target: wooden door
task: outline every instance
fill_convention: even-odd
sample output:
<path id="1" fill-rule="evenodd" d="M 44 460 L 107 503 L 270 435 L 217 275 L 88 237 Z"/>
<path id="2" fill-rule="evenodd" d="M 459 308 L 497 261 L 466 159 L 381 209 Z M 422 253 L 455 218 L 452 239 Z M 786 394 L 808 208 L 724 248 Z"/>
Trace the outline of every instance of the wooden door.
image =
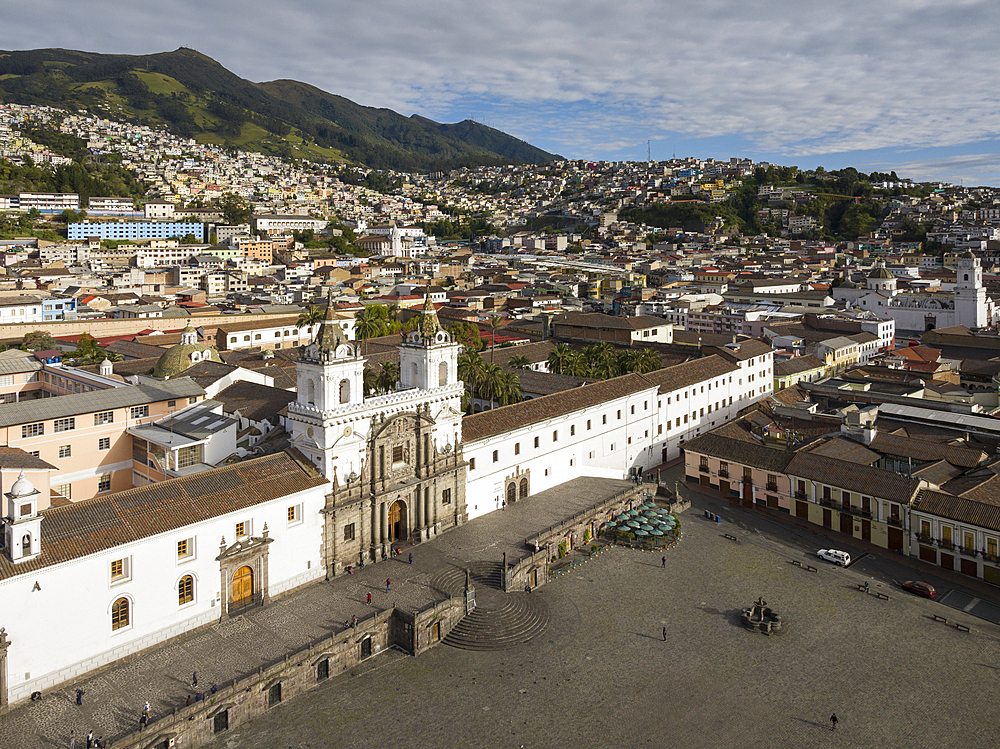
<path id="1" fill-rule="evenodd" d="M 730 481 L 720 479 L 719 484 L 719 489 L 721 493 L 730 494 Z"/>
<path id="2" fill-rule="evenodd" d="M 871 522 L 866 519 L 862 519 L 861 523 L 862 533 L 862 540 L 870 542 L 871 540 Z"/>
<path id="3" fill-rule="evenodd" d="M 403 540 L 402 515 L 402 502 L 396 501 L 390 507 L 388 511 L 388 531 L 389 541 Z"/>
<path id="4" fill-rule="evenodd" d="M 832 510 L 828 508 L 823 508 L 823 527 L 832 528 Z"/>
<path id="5" fill-rule="evenodd" d="M 849 514 L 845 512 L 840 512 L 840 531 L 843 533 L 853 535 L 853 517 Z"/>
<path id="6" fill-rule="evenodd" d="M 248 566 L 243 566 L 237 570 L 233 577 L 232 590 L 232 601 L 234 604 L 253 596 L 253 574 L 252 569 Z"/>
<path id="7" fill-rule="evenodd" d="M 904 543 L 904 535 L 902 529 L 894 527 L 888 527 L 888 548 L 891 550 L 902 551 Z"/>

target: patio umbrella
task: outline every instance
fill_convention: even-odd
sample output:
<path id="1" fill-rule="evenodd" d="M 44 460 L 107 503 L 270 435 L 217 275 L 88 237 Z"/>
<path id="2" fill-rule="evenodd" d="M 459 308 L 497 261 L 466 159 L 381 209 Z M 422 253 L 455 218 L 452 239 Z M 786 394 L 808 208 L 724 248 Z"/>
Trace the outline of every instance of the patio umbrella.
<path id="1" fill-rule="evenodd" d="M 632 528 L 639 528 L 642 524 L 638 521 L 634 520 L 630 520 L 624 525 L 626 525 Z"/>
<path id="2" fill-rule="evenodd" d="M 650 534 L 656 536 L 661 536 L 665 535 L 663 531 L 658 529 L 655 529 L 651 531 L 650 530 Z"/>
<path id="3" fill-rule="evenodd" d="M 634 532 L 636 536 L 646 536 L 650 534 L 646 531 L 641 529 L 639 529 Z"/>

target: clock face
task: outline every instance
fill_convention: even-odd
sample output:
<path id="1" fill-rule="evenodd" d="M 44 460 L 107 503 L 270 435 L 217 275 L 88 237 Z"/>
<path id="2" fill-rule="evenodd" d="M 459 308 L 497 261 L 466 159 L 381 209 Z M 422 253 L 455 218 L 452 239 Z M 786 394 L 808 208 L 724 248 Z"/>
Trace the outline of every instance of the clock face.
<path id="1" fill-rule="evenodd" d="M 307 435 L 311 438 L 313 437 L 314 433 L 313 427 L 309 427 L 307 430 Z"/>
<path id="2" fill-rule="evenodd" d="M 350 426 L 346 426 L 343 433 L 345 437 L 349 436 L 352 434 L 352 430 Z"/>

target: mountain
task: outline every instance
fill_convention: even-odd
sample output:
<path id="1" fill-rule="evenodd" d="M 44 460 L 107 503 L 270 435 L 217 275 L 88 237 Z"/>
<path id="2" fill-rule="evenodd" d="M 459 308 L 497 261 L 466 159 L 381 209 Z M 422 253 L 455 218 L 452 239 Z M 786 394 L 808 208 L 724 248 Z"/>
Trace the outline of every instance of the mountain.
<path id="1" fill-rule="evenodd" d="M 417 115 L 406 117 L 390 110 L 366 107 L 304 83 L 288 80 L 254 83 L 241 78 L 212 59 L 194 50 L 184 49 L 149 55 L 110 55 L 58 49 L 0 52 L 0 100 L 12 103 L 48 105 L 71 109 L 84 109 L 108 118 L 166 127 L 178 134 L 195 140 L 285 156 L 358 163 L 372 168 L 424 172 L 467 166 L 514 163 L 541 163 L 560 158 L 497 130 L 468 120 L 455 124 L 441 124 Z"/>

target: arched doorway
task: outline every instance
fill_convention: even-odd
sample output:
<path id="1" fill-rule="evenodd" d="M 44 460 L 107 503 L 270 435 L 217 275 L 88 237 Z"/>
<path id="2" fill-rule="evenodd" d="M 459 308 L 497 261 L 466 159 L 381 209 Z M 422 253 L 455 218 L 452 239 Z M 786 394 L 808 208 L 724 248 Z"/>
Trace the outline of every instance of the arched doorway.
<path id="1" fill-rule="evenodd" d="M 506 498 L 506 504 L 511 504 L 515 502 L 517 498 L 517 491 L 515 482 L 510 482 L 507 487 Z"/>
<path id="2" fill-rule="evenodd" d="M 519 489 L 519 498 L 522 499 L 528 497 L 529 487 L 527 478 L 522 478 L 520 482 Z"/>
<path id="3" fill-rule="evenodd" d="M 406 513 L 405 506 L 402 501 L 397 500 L 388 508 L 388 539 L 390 542 L 400 540 L 405 540 L 406 528 L 405 529 Z"/>
<path id="4" fill-rule="evenodd" d="M 248 566 L 244 566 L 239 568 L 233 576 L 232 589 L 232 602 L 234 605 L 252 597 L 253 593 L 253 570 Z"/>

